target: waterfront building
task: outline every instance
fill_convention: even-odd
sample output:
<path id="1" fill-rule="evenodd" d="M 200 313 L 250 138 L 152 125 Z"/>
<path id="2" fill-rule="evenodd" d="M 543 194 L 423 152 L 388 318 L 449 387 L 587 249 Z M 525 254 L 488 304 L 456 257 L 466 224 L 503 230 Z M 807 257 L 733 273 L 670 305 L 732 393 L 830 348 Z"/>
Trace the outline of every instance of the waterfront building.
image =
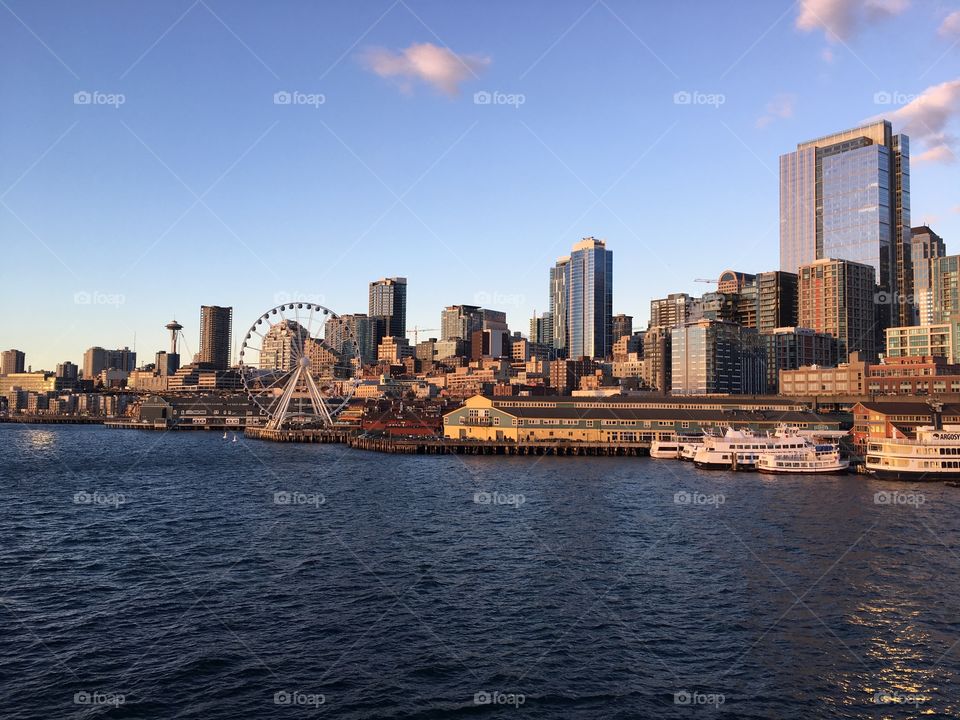
<path id="1" fill-rule="evenodd" d="M 84 353 L 83 370 L 83 376 L 85 380 L 97 380 L 104 369 L 116 369 L 130 372 L 136 369 L 136 352 L 126 347 L 114 350 L 109 350 L 96 346 L 90 348 Z"/>
<path id="2" fill-rule="evenodd" d="M 756 332 L 731 322 L 703 319 L 674 328 L 672 332 L 672 366 L 671 395 L 687 395 L 761 393 L 766 392 L 766 350 L 760 343 Z"/>
<path id="3" fill-rule="evenodd" d="M 210 364 L 215 370 L 224 371 L 230 368 L 231 362 L 232 332 L 232 307 L 212 306 L 202 306 L 200 320 L 200 340 L 198 362 Z"/>
<path id="4" fill-rule="evenodd" d="M 946 255 L 945 242 L 928 226 L 924 225 L 911 229 L 911 259 L 913 270 L 914 303 L 917 313 L 917 322 L 924 325 L 932 323 L 934 310 L 933 303 L 933 261 Z"/>
<path id="5" fill-rule="evenodd" d="M 911 259 L 909 140 L 906 135 L 894 135 L 890 121 L 879 120 L 859 127 L 798 144 L 796 151 L 780 156 L 780 265 L 782 270 L 799 274 L 801 268 L 827 258 L 846 260 L 869 265 L 874 269 L 874 282 L 884 294 L 897 301 L 882 306 L 878 321 L 882 329 L 891 325 L 905 326 L 913 323 L 913 273 Z"/>
<path id="6" fill-rule="evenodd" d="M 644 399 L 627 396 L 603 396 L 592 394 L 586 397 L 494 395 L 476 395 L 467 399 L 462 407 L 445 414 L 443 418 L 444 436 L 450 439 L 527 442 L 559 442 L 646 443 L 674 438 L 676 434 L 745 427 L 758 432 L 772 432 L 781 422 L 817 430 L 839 430 L 839 421 L 816 414 L 799 404 L 781 400 L 764 403 L 763 410 L 755 403 L 744 405 L 719 398 L 692 398 Z"/>
<path id="7" fill-rule="evenodd" d="M 25 352 L 14 349 L 10 349 L 0 353 L 0 375 L 5 375 L 17 373 L 23 373 L 25 369 Z"/>
<path id="8" fill-rule="evenodd" d="M 877 349 L 877 327 L 875 323 L 875 274 L 871 265 L 838 259 L 821 259 L 800 267 L 799 278 L 799 326 L 831 335 L 837 339 L 838 357 L 845 357 L 851 352 L 860 352 L 866 359 L 875 359 Z"/>
<path id="9" fill-rule="evenodd" d="M 892 327 L 886 329 L 886 358 L 898 358 L 916 356 L 933 356 L 945 358 L 948 363 L 956 363 L 960 358 L 955 351 L 956 342 L 954 337 L 958 330 L 958 324 L 953 322 L 902 327 Z"/>
<path id="10" fill-rule="evenodd" d="M 377 345 L 384 337 L 393 337 L 397 338 L 406 337 L 407 279 L 402 277 L 380 279 L 369 284 L 368 315 L 376 323 L 376 341 Z"/>
<path id="11" fill-rule="evenodd" d="M 907 439 L 915 437 L 917 427 L 934 425 L 933 409 L 928 403 L 914 400 L 888 400 L 876 401 L 872 400 L 857 403 L 852 407 L 853 423 L 851 435 L 854 446 L 863 451 L 866 447 L 868 442 L 891 438 Z M 952 403 L 944 403 L 941 408 L 941 420 L 944 425 L 960 425 L 960 404 Z"/>
<path id="12" fill-rule="evenodd" d="M 791 327 L 782 327 L 763 331 L 760 336 L 766 348 L 767 362 L 767 392 L 778 393 L 780 371 L 798 369 L 805 366 L 833 366 L 837 363 L 836 340 L 830 335 L 805 328 Z"/>
<path id="13" fill-rule="evenodd" d="M 779 393 L 784 396 L 802 396 L 806 397 L 827 396 L 861 396 L 866 392 L 869 363 L 856 351 L 849 355 L 848 362 L 840 363 L 836 367 L 807 366 L 792 370 L 781 370 L 779 374 Z"/>

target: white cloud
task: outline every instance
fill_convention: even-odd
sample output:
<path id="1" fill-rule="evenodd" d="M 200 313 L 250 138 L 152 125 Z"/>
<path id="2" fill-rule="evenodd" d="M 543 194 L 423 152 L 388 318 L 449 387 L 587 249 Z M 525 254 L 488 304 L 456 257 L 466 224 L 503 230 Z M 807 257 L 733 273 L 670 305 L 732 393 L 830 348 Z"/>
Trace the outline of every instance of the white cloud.
<path id="1" fill-rule="evenodd" d="M 950 131 L 951 124 L 960 120 L 960 78 L 929 87 L 913 100 L 895 111 L 887 117 L 913 140 L 919 140 L 924 148 L 923 152 L 912 157 L 921 162 L 955 162 L 960 148 L 957 137 Z"/>
<path id="2" fill-rule="evenodd" d="M 448 95 L 453 96 L 458 94 L 462 83 L 479 74 L 490 62 L 489 58 L 481 56 L 459 55 L 448 48 L 426 43 L 414 43 L 407 48 L 397 52 L 384 48 L 373 48 L 364 53 L 362 60 L 366 67 L 381 77 L 397 80 L 404 92 L 412 91 L 414 82 L 425 83 Z"/>
<path id="3" fill-rule="evenodd" d="M 796 28 L 805 31 L 823 30 L 827 39 L 832 42 L 848 40 L 862 27 L 872 24 L 889 17 L 901 14 L 909 5 L 909 0 L 800 0 L 800 11 L 796 20 Z"/>
<path id="4" fill-rule="evenodd" d="M 960 40 L 960 9 L 948 15 L 943 21 L 938 30 L 939 35 L 947 39 L 956 39 Z"/>
<path id="5" fill-rule="evenodd" d="M 763 128 L 767 126 L 777 119 L 785 119 L 793 116 L 796 96 L 792 94 L 783 93 L 777 95 L 769 101 L 765 107 L 765 114 L 758 118 L 756 122 L 756 127 Z"/>

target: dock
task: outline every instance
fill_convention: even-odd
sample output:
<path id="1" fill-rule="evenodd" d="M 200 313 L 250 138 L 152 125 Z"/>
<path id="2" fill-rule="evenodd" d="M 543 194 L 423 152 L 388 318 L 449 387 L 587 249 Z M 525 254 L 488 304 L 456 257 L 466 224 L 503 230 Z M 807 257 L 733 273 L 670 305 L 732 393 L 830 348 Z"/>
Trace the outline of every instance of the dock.
<path id="1" fill-rule="evenodd" d="M 475 455 L 560 456 L 613 456 L 630 457 L 649 455 L 650 443 L 614 443 L 563 441 L 522 442 L 502 441 L 476 441 L 441 438 L 385 438 L 354 436 L 347 440 L 348 447 L 357 449 L 396 454 L 434 455 L 439 454 Z"/>

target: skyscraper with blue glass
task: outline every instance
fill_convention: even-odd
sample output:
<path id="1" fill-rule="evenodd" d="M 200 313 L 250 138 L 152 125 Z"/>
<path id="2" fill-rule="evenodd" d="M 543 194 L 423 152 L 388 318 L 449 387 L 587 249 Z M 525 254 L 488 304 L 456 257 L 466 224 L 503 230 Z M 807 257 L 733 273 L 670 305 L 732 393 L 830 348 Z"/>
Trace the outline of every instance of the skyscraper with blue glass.
<path id="1" fill-rule="evenodd" d="M 913 325 L 910 207 L 909 140 L 904 134 L 894 135 L 889 121 L 881 120 L 866 125 L 799 144 L 796 151 L 780 156 L 780 269 L 796 274 L 800 267 L 821 259 L 842 259 L 873 265 L 881 293 L 877 296 L 887 305 L 877 319 L 883 325 Z"/>
<path id="2" fill-rule="evenodd" d="M 551 272 L 551 309 L 557 329 L 562 331 L 562 337 L 554 336 L 555 347 L 569 358 L 591 357 L 600 358 L 610 355 L 613 347 L 612 276 L 613 259 L 612 252 L 606 249 L 604 241 L 588 237 L 575 244 L 569 257 L 561 258 Z"/>

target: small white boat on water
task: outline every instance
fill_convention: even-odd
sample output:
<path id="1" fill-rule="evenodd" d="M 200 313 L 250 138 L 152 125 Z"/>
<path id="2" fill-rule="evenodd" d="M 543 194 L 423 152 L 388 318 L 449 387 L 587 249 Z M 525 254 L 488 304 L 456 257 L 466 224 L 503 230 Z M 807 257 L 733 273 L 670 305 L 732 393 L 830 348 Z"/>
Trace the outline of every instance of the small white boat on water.
<path id="1" fill-rule="evenodd" d="M 651 442 L 650 453 L 650 457 L 656 459 L 676 459 L 680 458 L 681 446 L 677 440 L 655 440 Z"/>
<path id="2" fill-rule="evenodd" d="M 810 447 L 794 453 L 763 453 L 757 458 L 756 468 L 759 472 L 771 474 L 832 474 L 847 473 L 849 466 L 849 460 L 841 458 L 839 446 L 834 444 L 823 444 Z"/>

